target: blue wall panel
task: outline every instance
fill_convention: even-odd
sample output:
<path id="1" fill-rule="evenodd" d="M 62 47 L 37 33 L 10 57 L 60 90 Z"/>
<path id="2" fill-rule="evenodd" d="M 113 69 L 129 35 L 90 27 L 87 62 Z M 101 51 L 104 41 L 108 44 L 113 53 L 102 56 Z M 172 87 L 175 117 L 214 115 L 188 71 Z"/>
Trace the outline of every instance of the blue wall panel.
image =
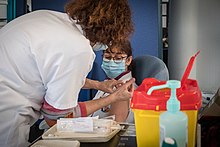
<path id="1" fill-rule="evenodd" d="M 24 14 L 25 12 L 26 14 L 26 9 L 25 11 L 26 7 L 26 1 L 24 0 L 15 0 L 16 2 L 16 17 L 18 17 Z"/>
<path id="2" fill-rule="evenodd" d="M 153 55 L 159 57 L 159 47 L 158 42 L 160 37 L 159 34 L 159 16 L 158 12 L 159 4 L 159 0 L 129 0 L 130 5 L 132 10 L 133 19 L 135 27 L 135 31 L 133 35 L 131 40 L 133 49 L 133 53 L 134 57 L 139 56 L 144 54 L 148 54 Z"/>
<path id="3" fill-rule="evenodd" d="M 65 3 L 69 0 L 32 0 L 32 6 L 33 4 L 32 8 L 33 10 L 42 9 L 46 9 L 59 11 L 63 12 L 64 11 L 64 7 Z"/>

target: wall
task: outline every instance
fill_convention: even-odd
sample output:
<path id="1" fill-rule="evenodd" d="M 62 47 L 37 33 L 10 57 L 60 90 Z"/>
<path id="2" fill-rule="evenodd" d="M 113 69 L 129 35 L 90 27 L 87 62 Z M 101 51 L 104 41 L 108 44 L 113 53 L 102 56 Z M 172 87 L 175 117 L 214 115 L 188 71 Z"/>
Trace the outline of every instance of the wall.
<path id="1" fill-rule="evenodd" d="M 220 37 L 220 16 L 216 14 L 220 14 L 220 1 L 218 0 L 171 0 L 171 6 L 169 34 L 169 48 L 168 63 L 168 67 L 170 71 L 170 79 L 181 79 L 182 75 L 191 56 L 195 54 L 197 50 L 201 51 L 194 65 L 190 78 L 197 79 L 200 87 L 202 91 L 206 92 L 215 93 L 220 86 L 220 65 L 219 67 L 220 59 L 220 51 L 219 47 Z"/>
<path id="2" fill-rule="evenodd" d="M 32 9 L 34 10 L 41 9 L 48 9 L 52 10 L 61 11 L 63 12 L 64 11 L 64 7 L 65 3 L 69 0 L 32 0 L 32 7 L 33 5 Z"/>
<path id="3" fill-rule="evenodd" d="M 135 27 L 135 31 L 132 37 L 132 45 L 134 52 L 134 57 L 146 54 L 155 55 L 153 56 L 161 57 L 161 50 L 162 52 L 161 45 L 162 40 L 161 42 L 160 30 L 161 32 L 159 13 L 160 4 L 160 0 L 129 0 L 133 15 L 133 19 Z"/>
<path id="4" fill-rule="evenodd" d="M 26 0 L 14 0 L 16 3 L 16 17 L 18 17 L 26 13 Z"/>
<path id="5" fill-rule="evenodd" d="M 218 0 L 199 0 L 198 5 L 198 35 L 197 40 L 198 46 L 197 48 L 202 51 L 201 52 L 200 58 L 198 58 L 197 67 L 197 78 L 201 86 L 202 90 L 209 92 L 216 92 L 219 87 L 220 89 L 220 14 L 220 1 Z"/>
<path id="6" fill-rule="evenodd" d="M 171 0 L 170 3 L 170 11 L 169 22 L 170 22 L 168 30 L 169 37 L 168 62 L 168 66 L 170 73 L 170 78 L 173 79 L 181 79 L 181 78 L 189 60 L 192 55 L 196 53 L 197 47 L 197 5 L 196 0 Z M 195 78 L 196 74 L 196 64 L 194 64 L 193 69 L 191 73 L 191 77 Z"/>

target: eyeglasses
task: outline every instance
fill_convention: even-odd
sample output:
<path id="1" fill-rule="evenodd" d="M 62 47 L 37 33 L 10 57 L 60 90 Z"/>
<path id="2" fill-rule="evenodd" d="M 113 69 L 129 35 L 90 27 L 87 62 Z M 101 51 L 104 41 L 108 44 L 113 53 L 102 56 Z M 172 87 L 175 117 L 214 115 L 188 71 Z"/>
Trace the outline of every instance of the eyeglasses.
<path id="1" fill-rule="evenodd" d="M 121 63 L 125 57 L 126 59 L 127 57 L 128 56 L 116 55 L 114 57 L 110 56 L 112 55 L 108 53 L 104 53 L 103 56 L 103 61 L 108 62 L 110 62 L 112 60 L 116 63 Z"/>

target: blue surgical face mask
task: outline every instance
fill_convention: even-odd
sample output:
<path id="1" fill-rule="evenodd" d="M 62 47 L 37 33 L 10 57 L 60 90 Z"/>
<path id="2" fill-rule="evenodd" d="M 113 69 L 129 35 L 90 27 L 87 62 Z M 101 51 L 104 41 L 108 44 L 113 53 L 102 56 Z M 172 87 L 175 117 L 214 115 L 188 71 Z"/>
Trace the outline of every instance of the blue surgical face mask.
<path id="1" fill-rule="evenodd" d="M 123 61 L 119 63 L 116 63 L 112 60 L 111 60 L 107 62 L 103 60 L 102 63 L 102 65 L 101 66 L 104 71 L 108 77 L 112 79 L 117 77 L 118 76 L 122 73 L 126 71 L 125 60 L 121 60 Z"/>
<path id="2" fill-rule="evenodd" d="M 108 46 L 101 43 L 98 43 L 98 42 L 92 47 L 94 51 L 106 50 L 108 47 Z"/>

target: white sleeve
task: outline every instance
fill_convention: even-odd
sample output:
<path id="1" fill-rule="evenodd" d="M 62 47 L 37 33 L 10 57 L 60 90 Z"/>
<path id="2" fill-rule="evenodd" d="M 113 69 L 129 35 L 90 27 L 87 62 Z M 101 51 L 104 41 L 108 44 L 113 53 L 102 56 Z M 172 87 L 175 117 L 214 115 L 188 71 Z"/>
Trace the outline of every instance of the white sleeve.
<path id="1" fill-rule="evenodd" d="M 42 80 L 46 91 L 44 92 L 46 93 L 44 97 L 47 102 L 52 106 L 57 109 L 66 109 L 71 108 L 76 106 L 78 101 L 78 95 L 80 91 L 84 84 L 87 75 L 92 68 L 92 66 L 95 56 L 90 45 L 88 40 L 78 37 L 79 39 L 68 41 L 68 37 L 67 39 L 60 40 L 60 42 L 54 42 L 49 43 L 43 47 L 39 49 L 36 49 L 35 54 L 36 59 L 40 74 L 41 74 Z"/>

